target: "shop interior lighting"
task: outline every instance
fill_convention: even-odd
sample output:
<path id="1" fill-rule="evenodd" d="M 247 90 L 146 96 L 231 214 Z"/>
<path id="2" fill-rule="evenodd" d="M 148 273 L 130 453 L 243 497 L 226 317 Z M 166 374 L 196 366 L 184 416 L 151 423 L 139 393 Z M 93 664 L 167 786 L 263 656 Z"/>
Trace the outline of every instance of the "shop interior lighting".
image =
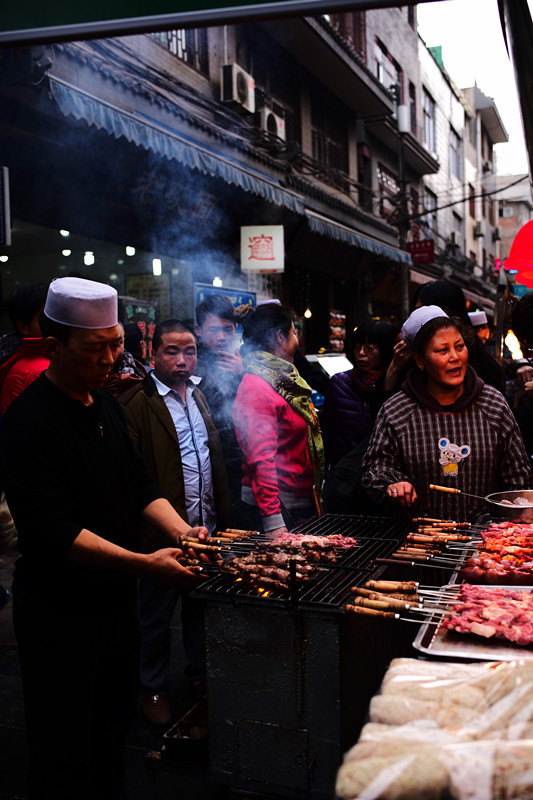
<path id="1" fill-rule="evenodd" d="M 212 282 L 212 285 L 216 287 L 222 287 L 223 285 L 222 279 L 220 277 L 216 276 L 215 276 Z"/>
<path id="2" fill-rule="evenodd" d="M 135 247 L 130 246 L 126 246 L 125 249 L 126 255 L 129 256 L 134 256 L 136 252 Z"/>
<path id="3" fill-rule="evenodd" d="M 63 249 L 62 251 L 62 255 L 66 257 L 70 256 L 72 252 L 70 249 Z"/>
<path id="4" fill-rule="evenodd" d="M 95 258 L 94 253 L 93 251 L 85 251 L 84 256 L 84 264 L 88 266 L 92 266 L 95 262 Z"/>
<path id="5" fill-rule="evenodd" d="M 114 281 L 118 280 L 118 275 L 115 273 L 113 273 L 109 275 L 109 280 Z"/>
<path id="6" fill-rule="evenodd" d="M 0 258 L 0 262 L 4 263 L 8 261 L 9 257 L 8 255 L 1 255 Z"/>
<path id="7" fill-rule="evenodd" d="M 65 237 L 69 237 L 70 236 L 70 232 L 68 230 L 62 229 L 59 231 L 61 236 Z"/>
<path id="8" fill-rule="evenodd" d="M 160 276 L 162 273 L 162 266 L 161 259 L 155 257 L 152 261 L 152 267 L 153 275 L 156 276 Z"/>

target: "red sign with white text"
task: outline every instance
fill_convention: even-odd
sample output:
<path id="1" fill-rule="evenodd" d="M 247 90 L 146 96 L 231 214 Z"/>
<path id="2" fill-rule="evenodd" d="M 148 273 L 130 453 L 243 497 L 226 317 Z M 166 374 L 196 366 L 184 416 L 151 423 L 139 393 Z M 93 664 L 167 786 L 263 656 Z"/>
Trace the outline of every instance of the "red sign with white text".
<path id="1" fill-rule="evenodd" d="M 407 251 L 411 254 L 413 265 L 431 263 L 434 261 L 434 239 L 427 239 L 429 240 L 424 240 L 407 243 Z"/>

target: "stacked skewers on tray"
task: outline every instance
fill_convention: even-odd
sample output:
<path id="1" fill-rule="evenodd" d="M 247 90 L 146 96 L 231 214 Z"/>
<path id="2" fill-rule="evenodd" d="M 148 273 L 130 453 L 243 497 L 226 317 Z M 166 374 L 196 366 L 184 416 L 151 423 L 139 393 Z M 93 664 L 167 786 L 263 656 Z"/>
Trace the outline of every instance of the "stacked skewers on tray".
<path id="1" fill-rule="evenodd" d="M 389 559 L 378 559 L 376 563 L 382 565 L 396 565 L 400 562 L 406 567 L 424 566 L 453 571 L 458 570 L 463 560 L 462 552 L 472 543 L 472 525 L 468 522 L 462 522 L 424 517 L 413 518 L 414 530 L 407 534 L 405 542 L 396 549 Z"/>

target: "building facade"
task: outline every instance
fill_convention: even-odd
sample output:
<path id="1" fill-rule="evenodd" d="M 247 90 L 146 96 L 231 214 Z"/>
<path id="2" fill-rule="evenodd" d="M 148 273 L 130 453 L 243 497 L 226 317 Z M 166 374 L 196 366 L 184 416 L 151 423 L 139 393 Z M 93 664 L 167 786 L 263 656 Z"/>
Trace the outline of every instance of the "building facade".
<path id="1" fill-rule="evenodd" d="M 453 214 L 437 211 L 443 200 L 461 193 L 465 103 L 435 61 L 422 51 L 416 28 L 416 7 L 364 11 L 1 50 L 0 54 L 1 164 L 10 168 L 12 244 L 2 248 L 1 289 L 2 306 L 18 283 L 75 274 L 113 284 L 129 308 L 138 299 L 150 304 L 157 319 L 173 316 L 193 319 L 196 283 L 216 284 L 233 291 L 253 291 L 260 300 L 276 296 L 296 308 L 306 352 L 341 349 L 351 328 L 373 315 L 402 320 L 420 277 L 455 276 L 457 269 L 445 248 L 456 223 L 460 250 L 467 251 L 466 196 L 461 209 L 462 230 Z M 286 267 L 283 274 L 247 274 L 241 267 L 240 230 L 246 226 L 283 225 Z M 456 133 L 457 175 L 443 174 L 445 133 Z M 413 244 L 432 237 L 435 243 L 434 260 L 413 266 Z M 434 100 L 436 126 L 432 140 L 428 96 Z M 424 212 L 435 202 L 435 217 Z M 302 318 L 307 307 L 313 316 Z"/>

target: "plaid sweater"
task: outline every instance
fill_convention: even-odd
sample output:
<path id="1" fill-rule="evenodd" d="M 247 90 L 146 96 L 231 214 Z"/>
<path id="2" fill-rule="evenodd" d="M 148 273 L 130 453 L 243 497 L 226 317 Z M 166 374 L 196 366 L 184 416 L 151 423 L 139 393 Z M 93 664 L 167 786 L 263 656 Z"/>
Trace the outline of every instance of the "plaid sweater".
<path id="1" fill-rule="evenodd" d="M 506 401 L 500 392 L 485 384 L 476 400 L 462 410 L 454 412 L 433 410 L 402 390 L 387 401 L 380 411 L 362 465 L 363 476 L 362 485 L 375 500 L 385 500 L 387 485 L 406 480 L 414 485 L 419 499 L 411 509 L 412 514 L 465 520 L 488 510 L 486 503 L 469 497 L 432 491 L 428 489 L 430 483 L 457 488 L 464 492 L 484 496 L 493 492 L 524 488 L 528 487 L 531 479 L 530 467 L 519 430 Z"/>

